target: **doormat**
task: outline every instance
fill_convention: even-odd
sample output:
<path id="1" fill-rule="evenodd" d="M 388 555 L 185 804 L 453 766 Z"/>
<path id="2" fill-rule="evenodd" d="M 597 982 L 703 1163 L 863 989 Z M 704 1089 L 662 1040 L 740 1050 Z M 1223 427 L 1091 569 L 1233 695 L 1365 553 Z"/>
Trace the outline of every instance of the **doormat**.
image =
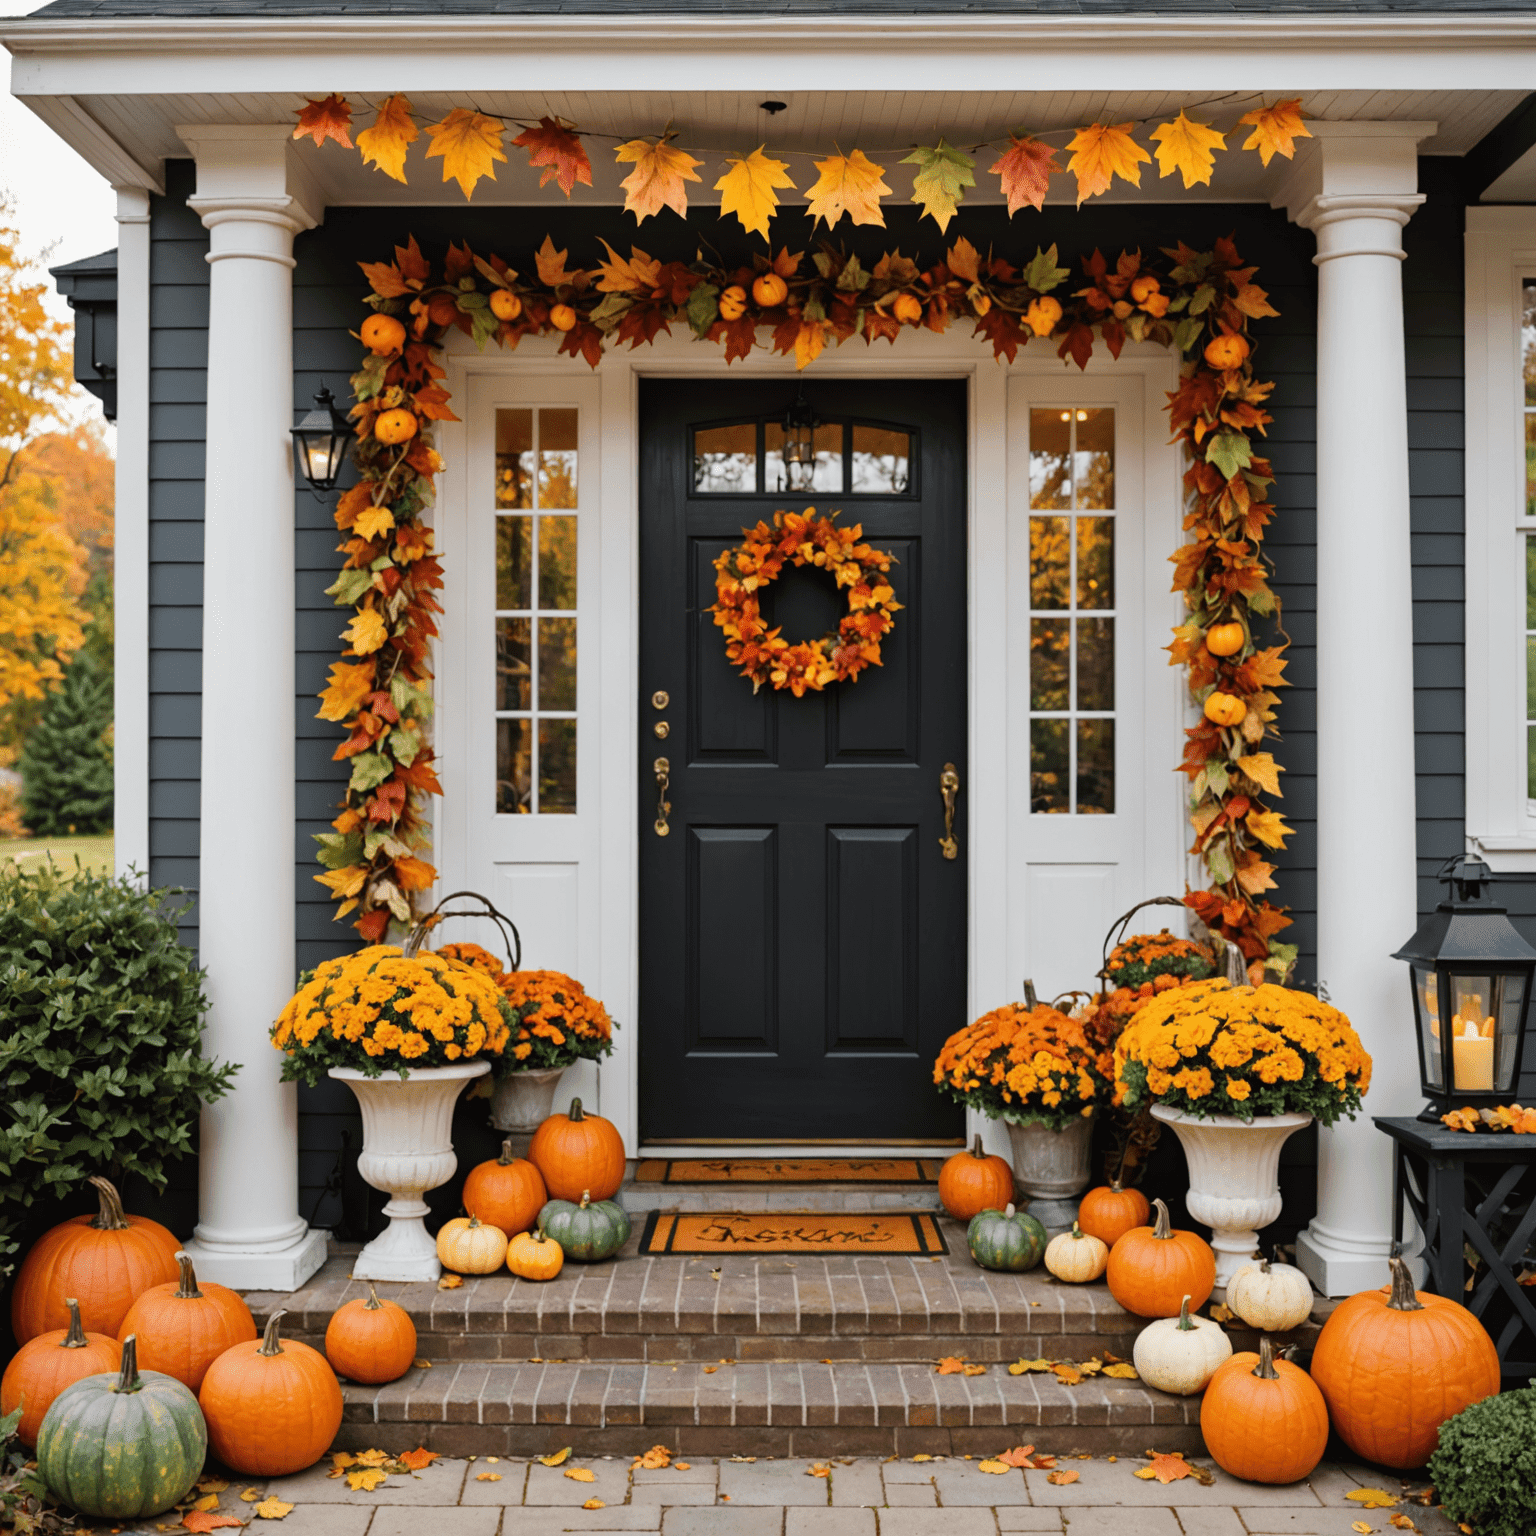
<path id="1" fill-rule="evenodd" d="M 802 1158 L 721 1158 L 643 1159 L 638 1166 L 634 1182 L 669 1185 L 726 1184 L 797 1184 L 802 1185 L 860 1183 L 936 1185 L 942 1162 L 936 1159 L 906 1158 L 855 1159 L 831 1157 Z"/>
<path id="2" fill-rule="evenodd" d="M 949 1251 L 934 1217 L 927 1213 L 673 1213 L 651 1212 L 639 1247 L 642 1255 L 677 1255 L 861 1253 L 927 1256 L 943 1255 Z"/>

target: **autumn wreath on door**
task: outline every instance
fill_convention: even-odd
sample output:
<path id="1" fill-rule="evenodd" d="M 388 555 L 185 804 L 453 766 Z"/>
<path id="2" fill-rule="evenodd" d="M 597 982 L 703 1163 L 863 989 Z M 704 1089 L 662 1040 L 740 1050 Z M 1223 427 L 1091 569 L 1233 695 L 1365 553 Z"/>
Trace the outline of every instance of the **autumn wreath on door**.
<path id="1" fill-rule="evenodd" d="M 760 520 L 754 529 L 743 529 L 744 542 L 726 550 L 715 560 L 717 601 L 709 610 L 725 635 L 728 658 L 753 684 L 755 694 L 765 683 L 799 697 L 838 681 L 853 680 L 867 667 L 881 665 L 881 641 L 894 625 L 893 614 L 902 608 L 887 577 L 896 557 L 862 542 L 862 525 L 842 527 L 809 507 L 803 512 L 775 511 L 771 525 Z M 835 630 L 819 638 L 792 643 L 776 628 L 770 629 L 760 613 L 760 595 L 781 573 L 785 566 L 820 568 L 832 576 L 838 589 L 846 591 L 849 610 Z"/>

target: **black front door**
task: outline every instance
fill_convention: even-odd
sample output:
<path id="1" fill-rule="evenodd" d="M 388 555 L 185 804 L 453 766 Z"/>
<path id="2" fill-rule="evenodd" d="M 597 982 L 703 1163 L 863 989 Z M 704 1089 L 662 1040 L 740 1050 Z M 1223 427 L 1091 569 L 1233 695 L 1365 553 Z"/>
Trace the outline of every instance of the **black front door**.
<path id="1" fill-rule="evenodd" d="M 646 1140 L 951 1140 L 963 1134 L 963 1111 L 937 1096 L 930 1068 L 944 1038 L 964 1023 L 966 976 L 966 393 L 963 381 L 807 382 L 803 397 L 818 417 L 811 489 L 787 491 L 783 419 L 798 387 L 786 381 L 645 381 L 640 396 L 640 1132 Z M 818 693 L 759 690 L 733 669 L 712 616 L 717 556 L 773 511 L 810 508 L 863 526 L 866 541 L 897 556 L 891 579 L 902 609 L 883 645 L 882 665 Z M 847 601 L 821 571 L 787 568 L 763 599 L 764 616 L 792 643 L 834 631 Z M 952 763 L 959 781 L 955 858 L 946 858 L 942 774 Z M 657 759 L 668 769 L 669 833 L 658 835 Z"/>

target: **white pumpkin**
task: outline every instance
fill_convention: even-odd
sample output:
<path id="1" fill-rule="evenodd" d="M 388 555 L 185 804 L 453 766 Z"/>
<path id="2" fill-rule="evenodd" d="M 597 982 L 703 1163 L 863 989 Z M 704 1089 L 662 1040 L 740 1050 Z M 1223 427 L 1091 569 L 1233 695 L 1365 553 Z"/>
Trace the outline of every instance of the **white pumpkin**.
<path id="1" fill-rule="evenodd" d="M 1133 1351 L 1133 1363 L 1142 1379 L 1162 1391 L 1187 1396 L 1203 1390 L 1217 1369 L 1233 1352 L 1230 1340 L 1220 1325 L 1209 1319 L 1189 1314 L 1189 1296 L 1184 1296 L 1179 1317 L 1155 1320 L 1137 1337 Z"/>
<path id="2" fill-rule="evenodd" d="M 1298 1326 L 1310 1317 L 1314 1299 L 1311 1285 L 1304 1272 L 1292 1266 L 1262 1259 L 1238 1268 L 1227 1287 L 1226 1304 L 1235 1314 L 1252 1327 L 1267 1332 L 1285 1332 Z"/>
<path id="3" fill-rule="evenodd" d="M 1083 1233 L 1075 1220 L 1071 1231 L 1061 1233 L 1052 1239 L 1045 1250 L 1044 1263 L 1049 1272 L 1058 1279 L 1071 1283 L 1087 1283 L 1097 1279 L 1106 1271 L 1109 1249 L 1100 1238 Z"/>

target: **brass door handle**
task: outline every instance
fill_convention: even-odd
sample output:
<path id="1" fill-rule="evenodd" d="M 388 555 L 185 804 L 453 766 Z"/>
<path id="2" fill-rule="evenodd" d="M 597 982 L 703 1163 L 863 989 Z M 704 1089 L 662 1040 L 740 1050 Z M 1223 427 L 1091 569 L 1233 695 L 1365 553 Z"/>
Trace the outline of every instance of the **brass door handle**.
<path id="1" fill-rule="evenodd" d="M 940 776 L 940 790 L 944 805 L 945 836 L 940 839 L 941 855 L 947 860 L 955 860 L 958 855 L 958 845 L 954 835 L 954 821 L 956 797 L 960 786 L 959 776 L 953 763 L 945 763 Z"/>
<path id="2" fill-rule="evenodd" d="M 654 828 L 656 835 L 663 837 L 668 836 L 670 831 L 668 819 L 671 808 L 667 795 L 669 784 L 670 763 L 667 757 L 657 757 L 653 765 L 658 791 L 658 808 Z"/>

